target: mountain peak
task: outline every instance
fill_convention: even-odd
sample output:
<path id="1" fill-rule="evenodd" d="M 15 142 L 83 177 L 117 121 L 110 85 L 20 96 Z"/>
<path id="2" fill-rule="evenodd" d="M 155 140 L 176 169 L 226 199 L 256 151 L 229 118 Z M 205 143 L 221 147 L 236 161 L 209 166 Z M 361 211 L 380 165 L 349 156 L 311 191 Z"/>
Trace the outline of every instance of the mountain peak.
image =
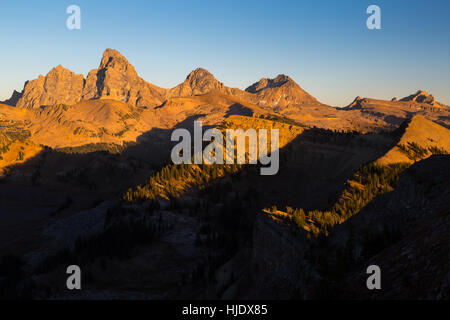
<path id="1" fill-rule="evenodd" d="M 362 96 L 357 96 L 350 104 L 345 107 L 346 109 L 357 108 L 361 107 L 361 103 L 364 99 L 360 97 Z"/>
<path id="2" fill-rule="evenodd" d="M 1 101 L 0 103 L 12 106 L 16 106 L 17 102 L 19 101 L 22 96 L 22 92 L 17 92 L 19 91 L 14 90 L 10 98 L 4 101 Z"/>
<path id="3" fill-rule="evenodd" d="M 102 63 L 110 60 L 117 59 L 123 60 L 127 60 L 118 50 L 107 48 L 103 53 L 102 59 Z"/>
<path id="4" fill-rule="evenodd" d="M 127 103 L 136 106 L 141 106 L 154 107 L 162 103 L 165 90 L 151 84 L 140 78 L 133 65 L 118 51 L 114 49 L 106 49 L 103 54 L 99 68 L 91 71 L 86 78 L 86 83 L 83 92 L 82 99 L 86 100 L 95 99 L 112 99 Z"/>
<path id="5" fill-rule="evenodd" d="M 60 63 L 59 65 L 53 68 L 49 71 L 45 77 L 45 78 L 52 77 L 57 77 L 60 75 L 64 74 L 71 75 L 75 75 L 75 73 L 69 69 L 65 68 Z"/>
<path id="6" fill-rule="evenodd" d="M 196 69 L 190 72 L 186 79 L 187 80 L 199 79 L 208 78 L 213 78 L 215 79 L 213 75 L 207 70 L 203 68 L 196 68 Z"/>
<path id="7" fill-rule="evenodd" d="M 273 82 L 278 84 L 281 85 L 287 82 L 294 82 L 290 77 L 284 74 L 280 74 L 278 75 L 273 80 Z"/>
<path id="8" fill-rule="evenodd" d="M 74 104 L 80 100 L 84 84 L 84 76 L 80 74 L 76 74 L 72 71 L 59 65 L 51 69 L 45 77 L 41 75 L 36 79 L 26 82 L 22 93 L 12 95 L 14 96 L 10 99 L 12 104 L 15 100 L 17 107 L 36 108 L 51 105 L 58 103 Z"/>
<path id="9" fill-rule="evenodd" d="M 124 56 L 118 51 L 114 49 L 109 49 L 109 48 L 104 51 L 101 62 L 99 68 L 100 69 L 115 69 L 120 72 L 132 71 L 133 73 L 135 72 L 134 68 Z"/>
<path id="10" fill-rule="evenodd" d="M 252 93 L 256 93 L 263 90 L 273 88 L 280 87 L 287 83 L 290 83 L 295 85 L 298 86 L 289 76 L 283 74 L 279 74 L 274 78 L 273 79 L 265 78 L 259 79 L 261 80 L 257 82 L 247 88 L 246 91 Z"/>
<path id="11" fill-rule="evenodd" d="M 274 79 L 264 78 L 248 87 L 245 91 L 257 95 L 259 100 L 259 104 L 265 106 L 270 106 L 278 108 L 284 108 L 290 105 L 317 105 L 318 101 L 312 96 L 305 91 L 293 80 L 288 76 L 284 74 L 278 74 Z"/>
<path id="12" fill-rule="evenodd" d="M 168 93 L 168 97 L 181 96 L 188 96 L 199 95 L 207 93 L 215 90 L 220 91 L 224 89 L 224 85 L 215 78 L 208 70 L 201 68 L 197 68 L 189 73 L 184 82 L 180 84 L 174 88 L 170 89 Z"/>
<path id="13" fill-rule="evenodd" d="M 417 90 L 416 93 L 413 94 L 409 96 L 403 98 L 399 101 L 411 101 L 421 103 L 432 104 L 433 106 L 436 102 L 434 97 L 426 91 L 422 90 Z"/>

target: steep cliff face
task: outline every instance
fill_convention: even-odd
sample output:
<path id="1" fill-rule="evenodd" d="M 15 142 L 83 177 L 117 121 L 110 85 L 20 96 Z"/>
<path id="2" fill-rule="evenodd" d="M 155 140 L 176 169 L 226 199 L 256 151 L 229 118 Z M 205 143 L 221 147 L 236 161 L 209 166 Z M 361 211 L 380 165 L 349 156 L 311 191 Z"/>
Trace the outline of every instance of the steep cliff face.
<path id="1" fill-rule="evenodd" d="M 45 76 L 41 76 L 26 83 L 24 89 L 21 93 L 16 92 L 5 103 L 19 107 L 32 108 L 57 104 L 74 104 L 81 100 L 104 99 L 111 99 L 127 103 L 133 106 L 157 107 L 169 98 L 178 97 L 190 97 L 214 92 L 235 97 L 247 102 L 257 104 L 263 107 L 271 107 L 277 109 L 284 108 L 290 105 L 318 105 L 317 100 L 306 92 L 288 76 L 280 75 L 273 79 L 263 79 L 251 86 L 245 91 L 235 88 L 228 87 L 218 80 L 207 70 L 200 68 L 193 70 L 182 83 L 171 89 L 164 89 L 149 83 L 142 79 L 128 60 L 116 50 L 106 49 L 103 54 L 99 67 L 89 72 L 85 80 L 83 75 L 76 74 L 60 66 L 53 69 Z"/>
<path id="2" fill-rule="evenodd" d="M 310 286 L 316 282 L 318 275 L 313 265 L 305 257 L 311 244 L 306 238 L 306 234 L 302 232 L 296 232 L 282 221 L 278 221 L 264 214 L 260 214 L 256 218 L 253 233 L 250 272 L 254 285 L 252 289 L 248 294 L 248 298 L 271 299 L 289 299 L 293 297 L 302 298 L 308 298 L 308 293 Z"/>
<path id="3" fill-rule="evenodd" d="M 101 99 L 111 99 L 127 103 L 133 106 L 143 106 L 152 107 L 160 105 L 164 100 L 165 94 L 165 90 L 146 82 L 139 77 L 134 67 L 117 50 L 107 49 L 103 55 L 99 68 L 91 71 L 85 80 L 82 74 L 76 74 L 71 71 L 60 66 L 53 69 L 45 76 L 39 76 L 37 79 L 27 82 L 22 93 L 13 95 L 8 104 L 26 108 L 36 108 L 58 104 L 74 104 L 82 100 Z"/>
<path id="4" fill-rule="evenodd" d="M 393 192 L 378 197 L 358 214 L 337 228 L 330 240 L 335 250 L 341 250 L 344 246 L 351 247 L 353 261 L 360 261 L 360 267 L 350 271 L 341 281 L 342 291 L 345 296 L 356 298 L 375 298 L 379 299 L 402 298 L 425 299 L 448 299 L 450 295 L 450 274 L 448 268 L 450 261 L 450 243 L 448 227 L 450 223 L 450 155 L 438 155 L 418 162 L 403 173 L 396 188 Z M 365 282 L 367 278 L 366 267 L 373 264 L 378 265 L 381 269 L 382 290 L 368 291 Z"/>
<path id="5" fill-rule="evenodd" d="M 36 79 L 26 83 L 22 94 L 16 105 L 17 107 L 34 108 L 38 108 L 42 106 L 47 106 L 59 103 L 73 104 L 81 100 L 82 92 L 84 84 L 84 77 L 80 74 L 76 74 L 60 65 L 51 70 L 46 76 L 40 76 Z"/>
<path id="6" fill-rule="evenodd" d="M 11 106 L 16 106 L 17 103 L 22 96 L 22 92 L 17 92 L 19 91 L 14 90 L 10 98 L 0 103 L 5 104 Z"/>
<path id="7" fill-rule="evenodd" d="M 149 83 L 139 77 L 134 67 L 118 51 L 111 49 L 107 49 L 103 55 L 99 68 L 91 71 L 86 78 L 86 84 L 83 90 L 82 98 L 85 100 L 96 99 L 112 99 L 128 103 L 134 106 L 143 106 L 152 107 L 160 105 L 164 100 L 165 90 Z"/>
<path id="8" fill-rule="evenodd" d="M 411 101 L 420 103 L 424 103 L 433 105 L 437 103 L 436 102 L 434 96 L 425 91 L 421 90 L 418 90 L 417 92 L 409 96 L 403 98 L 399 101 Z"/>

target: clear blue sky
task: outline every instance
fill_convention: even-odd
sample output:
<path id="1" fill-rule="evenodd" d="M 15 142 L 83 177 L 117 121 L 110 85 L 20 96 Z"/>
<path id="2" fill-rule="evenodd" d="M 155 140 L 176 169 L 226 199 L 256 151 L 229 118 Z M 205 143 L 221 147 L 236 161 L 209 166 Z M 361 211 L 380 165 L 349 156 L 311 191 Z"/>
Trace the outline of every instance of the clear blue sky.
<path id="1" fill-rule="evenodd" d="M 450 0 L 398 0 L 380 1 L 376 0 L 320 1 L 248 1 L 244 0 L 208 1 L 185 0 L 181 1 L 104 1 L 100 0 L 80 1 L 38 1 L 2 0 L 0 26 L 1 59 L 0 68 L 0 100 L 9 97 L 13 89 L 22 90 L 24 81 L 46 73 L 58 63 L 78 73 L 86 74 L 92 69 L 98 67 L 103 50 L 108 47 L 120 50 L 136 68 L 139 74 L 148 81 L 163 87 L 172 87 L 181 82 L 192 69 L 203 66 L 228 86 L 244 88 L 263 77 L 273 77 L 281 73 L 289 75 L 305 89 L 324 103 L 342 106 L 351 102 L 356 95 L 385 99 L 405 96 L 419 89 L 424 89 L 435 95 L 438 101 L 450 104 Z M 371 4 L 380 5 L 382 15 L 382 30 L 367 30 L 366 25 L 366 8 Z M 81 7 L 82 30 L 69 31 L 66 27 L 66 9 L 71 3 Z"/>

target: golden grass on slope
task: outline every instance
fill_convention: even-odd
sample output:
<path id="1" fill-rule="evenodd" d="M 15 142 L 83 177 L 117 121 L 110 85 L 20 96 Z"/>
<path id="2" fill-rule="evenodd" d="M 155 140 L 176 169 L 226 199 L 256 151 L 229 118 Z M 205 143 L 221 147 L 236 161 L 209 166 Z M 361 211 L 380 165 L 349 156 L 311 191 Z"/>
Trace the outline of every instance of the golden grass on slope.
<path id="1" fill-rule="evenodd" d="M 270 130 L 275 129 L 279 129 L 279 148 L 282 148 L 300 134 L 304 132 L 305 128 L 298 125 L 286 123 L 260 118 L 249 117 L 236 115 L 232 115 L 224 121 L 221 127 L 225 129 L 243 129 L 244 131 L 250 129 L 260 130 L 261 129 L 267 129 L 268 133 L 269 143 L 270 141 Z"/>
<path id="2" fill-rule="evenodd" d="M 118 101 L 106 100 L 96 100 L 82 101 L 74 105 L 56 105 L 44 108 L 32 109 L 18 108 L 0 105 L 0 121 L 12 121 L 22 128 L 28 130 L 31 134 L 31 139 L 34 143 L 47 145 L 56 148 L 82 145 L 92 143 L 113 143 L 120 144 L 124 141 L 133 141 L 141 134 L 151 128 L 143 121 L 139 121 L 143 110 Z"/>
<path id="3" fill-rule="evenodd" d="M 123 199 L 130 202 L 139 202 L 149 200 L 176 198 L 186 193 L 191 189 L 201 189 L 214 180 L 234 173 L 241 169 L 241 165 L 207 165 L 183 164 L 179 165 L 169 164 L 149 179 L 145 184 L 129 190 L 124 194 Z M 260 129 L 267 129 L 269 138 L 271 129 L 278 129 L 280 139 L 279 148 L 283 147 L 304 131 L 304 128 L 295 125 L 264 119 L 233 115 L 228 118 L 219 128 L 222 130 L 229 129 L 241 129 L 245 131 L 249 129 L 254 129 L 257 131 Z"/>
<path id="4" fill-rule="evenodd" d="M 6 167 L 26 162 L 28 159 L 32 158 L 38 154 L 43 148 L 28 141 L 15 141 L 7 145 L 9 146 L 5 152 L 0 152 L 0 176 Z"/>
<path id="5" fill-rule="evenodd" d="M 446 152 L 450 153 L 450 131 L 442 126 L 431 121 L 420 115 L 416 115 L 405 124 L 404 132 L 396 145 L 383 156 L 377 160 L 377 163 L 383 165 L 391 165 L 401 163 L 412 163 L 415 161 L 402 151 L 402 146 L 408 146 L 411 142 L 425 149 L 433 148 L 433 147 L 445 150 Z M 429 151 L 423 158 L 431 156 L 432 152 Z"/>
<path id="6" fill-rule="evenodd" d="M 0 121 L 5 120 L 12 121 L 31 132 L 31 139 L 34 143 L 47 145 L 55 148 L 72 147 L 95 143 L 111 143 L 120 144 L 126 141 L 135 141 L 141 135 L 154 128 L 165 129 L 170 129 L 191 117 L 196 117 L 206 125 L 218 125 L 230 114 L 252 115 L 268 114 L 266 111 L 255 105 L 242 101 L 237 98 L 218 92 L 211 92 L 205 95 L 188 97 L 170 98 L 162 106 L 155 108 L 145 108 L 135 107 L 119 101 L 108 99 L 91 100 L 81 101 L 73 105 L 66 105 L 62 104 L 34 109 L 18 108 L 4 105 L 0 105 Z"/>
<path id="7" fill-rule="evenodd" d="M 397 143 L 384 155 L 377 160 L 361 167 L 347 182 L 338 199 L 329 211 L 313 210 L 306 213 L 302 210 L 294 212 L 302 212 L 301 218 L 296 222 L 300 227 L 317 235 L 321 233 L 327 235 L 334 226 L 343 222 L 358 212 L 371 201 L 376 195 L 392 191 L 395 187 L 401 173 L 415 161 L 423 160 L 435 153 L 446 153 L 450 151 L 449 144 L 450 130 L 420 116 L 415 116 L 400 127 L 396 132 L 399 136 Z M 273 214 L 269 215 L 278 219 L 282 215 L 275 207 L 275 210 L 265 209 Z"/>

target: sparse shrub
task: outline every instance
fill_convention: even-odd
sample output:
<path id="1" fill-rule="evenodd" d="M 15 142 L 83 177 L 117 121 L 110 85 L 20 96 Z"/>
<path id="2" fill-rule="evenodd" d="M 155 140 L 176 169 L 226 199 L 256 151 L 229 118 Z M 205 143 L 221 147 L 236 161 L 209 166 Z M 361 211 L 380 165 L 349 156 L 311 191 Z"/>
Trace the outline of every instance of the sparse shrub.
<path id="1" fill-rule="evenodd" d="M 17 161 L 21 161 L 24 160 L 25 154 L 23 151 L 19 151 L 17 159 Z"/>

